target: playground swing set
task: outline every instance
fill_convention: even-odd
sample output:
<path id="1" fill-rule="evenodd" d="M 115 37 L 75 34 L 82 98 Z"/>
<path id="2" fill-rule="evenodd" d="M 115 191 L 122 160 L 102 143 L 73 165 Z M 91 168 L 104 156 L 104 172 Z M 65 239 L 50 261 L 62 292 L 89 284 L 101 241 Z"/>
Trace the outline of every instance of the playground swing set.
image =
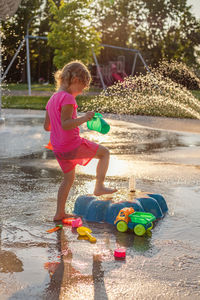
<path id="1" fill-rule="evenodd" d="M 93 77 L 95 82 L 105 90 L 109 86 L 113 84 L 115 80 L 112 75 L 112 68 L 115 67 L 118 73 L 125 73 L 125 56 L 122 55 L 118 57 L 116 61 L 109 61 L 107 65 L 99 65 L 96 55 L 93 49 L 91 49 L 93 57 L 96 67 L 96 73 Z M 29 43 L 29 39 L 43 40 L 47 40 L 47 37 L 43 36 L 35 36 L 29 35 L 29 25 L 32 19 L 28 22 L 27 27 L 26 35 L 21 42 L 13 57 L 11 61 L 7 67 L 4 73 L 0 72 L 0 120 L 1 118 L 1 106 L 2 82 L 5 78 L 8 72 L 20 51 L 22 47 L 26 44 L 26 49 L 27 71 L 28 95 L 31 96 L 31 75 L 30 58 Z M 135 70 L 137 59 L 140 59 L 145 68 L 149 73 L 150 71 L 144 59 L 141 54 L 139 50 L 110 45 L 106 44 L 101 44 L 105 48 L 109 48 L 127 51 L 134 53 L 134 57 L 133 61 L 132 70 L 130 75 L 133 76 Z M 0 70 L 1 68 L 1 39 L 0 41 Z"/>

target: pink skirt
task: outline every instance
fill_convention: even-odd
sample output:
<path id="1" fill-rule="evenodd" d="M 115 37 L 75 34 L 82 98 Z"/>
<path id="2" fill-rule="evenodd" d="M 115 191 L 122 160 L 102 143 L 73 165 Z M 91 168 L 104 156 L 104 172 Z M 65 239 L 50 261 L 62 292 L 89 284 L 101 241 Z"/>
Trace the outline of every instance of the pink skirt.
<path id="1" fill-rule="evenodd" d="M 71 151 L 67 152 L 54 152 L 54 153 L 59 164 L 63 172 L 63 173 L 67 173 L 74 169 L 77 164 L 85 166 L 89 163 L 91 159 L 95 157 L 99 145 L 86 139 L 82 138 L 82 141 L 80 146 Z"/>

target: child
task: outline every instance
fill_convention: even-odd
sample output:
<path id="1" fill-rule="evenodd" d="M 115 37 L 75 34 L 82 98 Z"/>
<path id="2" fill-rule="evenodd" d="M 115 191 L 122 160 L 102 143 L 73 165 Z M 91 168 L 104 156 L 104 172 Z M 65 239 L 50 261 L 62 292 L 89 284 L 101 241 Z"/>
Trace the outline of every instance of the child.
<path id="1" fill-rule="evenodd" d="M 127 75 L 124 71 L 120 72 L 117 70 L 117 66 L 114 64 L 112 64 L 111 67 L 111 71 L 112 77 L 114 81 L 114 83 L 119 81 L 120 82 L 124 82 L 125 77 L 127 77 Z"/>
<path id="2" fill-rule="evenodd" d="M 62 70 L 56 71 L 55 78 L 57 85 L 57 91 L 49 100 L 46 106 L 46 114 L 44 124 L 44 129 L 51 132 L 50 134 L 50 138 L 54 153 L 59 164 L 64 174 L 64 178 L 59 188 L 57 198 L 57 210 L 54 217 L 54 221 L 60 220 L 66 216 L 65 211 L 65 204 L 71 187 L 74 181 L 75 175 L 75 166 L 78 164 L 86 166 L 93 157 L 99 159 L 96 171 L 96 182 L 94 191 L 94 195 L 98 196 L 105 194 L 112 194 L 118 190 L 107 188 L 104 185 L 105 176 L 108 168 L 109 160 L 109 150 L 102 146 L 88 140 L 80 137 L 78 126 L 92 119 L 94 115 L 94 112 L 89 111 L 82 116 L 77 118 L 77 104 L 75 98 L 78 95 L 82 94 L 83 90 L 89 86 L 91 79 L 90 73 L 84 64 L 79 61 L 72 61 L 64 66 Z"/>

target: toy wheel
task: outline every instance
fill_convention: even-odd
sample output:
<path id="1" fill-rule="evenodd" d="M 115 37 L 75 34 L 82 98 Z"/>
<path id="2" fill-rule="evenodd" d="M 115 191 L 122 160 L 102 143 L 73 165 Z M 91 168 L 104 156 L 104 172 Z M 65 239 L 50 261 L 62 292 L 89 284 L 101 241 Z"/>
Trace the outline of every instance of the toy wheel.
<path id="1" fill-rule="evenodd" d="M 153 223 L 151 221 L 151 226 L 147 229 L 148 231 L 152 229 L 153 227 Z"/>
<path id="2" fill-rule="evenodd" d="M 117 224 L 117 226 L 116 226 L 118 231 L 121 232 L 126 232 L 128 228 L 128 227 L 127 223 L 123 221 L 119 221 Z"/>
<path id="3" fill-rule="evenodd" d="M 139 236 L 141 236 L 145 234 L 146 230 L 144 226 L 140 224 L 139 224 L 135 226 L 134 229 L 134 233 Z"/>

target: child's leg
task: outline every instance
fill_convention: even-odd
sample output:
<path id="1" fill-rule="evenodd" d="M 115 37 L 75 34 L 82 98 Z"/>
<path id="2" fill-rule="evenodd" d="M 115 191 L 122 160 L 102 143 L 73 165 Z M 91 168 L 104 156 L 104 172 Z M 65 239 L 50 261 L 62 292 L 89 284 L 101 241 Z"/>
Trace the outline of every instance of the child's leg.
<path id="1" fill-rule="evenodd" d="M 96 174 L 96 183 L 94 193 L 94 195 L 99 196 L 105 194 L 111 194 L 117 191 L 117 189 L 106 188 L 104 185 L 104 182 L 105 178 L 109 163 L 109 160 L 110 154 L 108 149 L 100 145 L 99 145 L 95 158 L 98 158 L 99 160 L 97 167 Z"/>
<path id="2" fill-rule="evenodd" d="M 74 181 L 75 175 L 75 167 L 73 170 L 69 172 L 64 174 L 64 178 L 59 188 L 57 198 L 57 209 L 56 213 L 54 217 L 54 221 L 59 220 L 60 220 L 65 217 L 66 217 L 65 210 L 65 205 L 69 192 Z"/>

